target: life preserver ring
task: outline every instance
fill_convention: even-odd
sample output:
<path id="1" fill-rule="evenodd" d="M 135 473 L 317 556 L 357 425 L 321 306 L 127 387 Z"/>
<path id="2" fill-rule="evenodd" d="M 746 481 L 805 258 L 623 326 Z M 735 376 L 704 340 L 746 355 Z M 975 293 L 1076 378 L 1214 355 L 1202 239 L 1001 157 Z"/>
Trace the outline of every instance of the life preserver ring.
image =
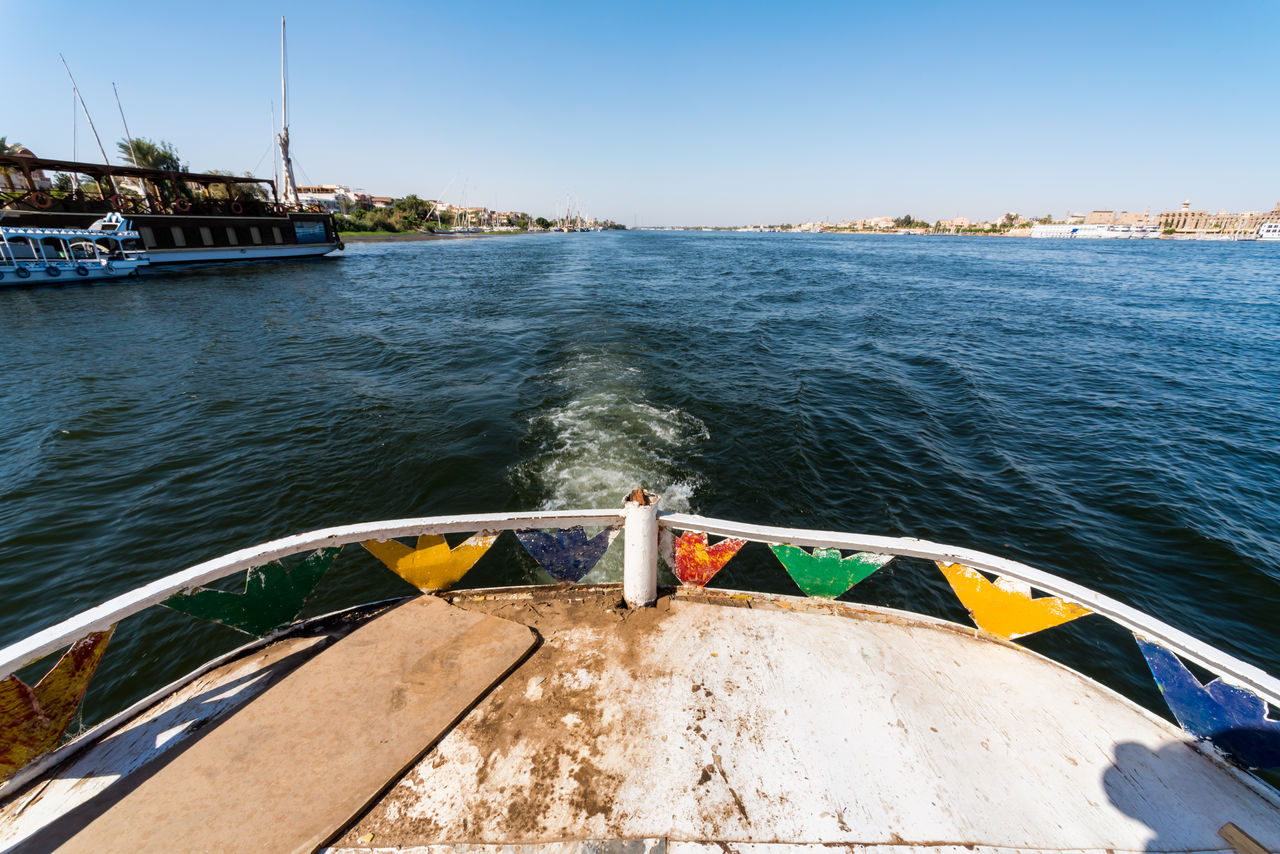
<path id="1" fill-rule="evenodd" d="M 243 205 L 238 201 L 232 201 L 230 207 L 231 213 L 238 215 L 243 213 Z"/>
<path id="2" fill-rule="evenodd" d="M 18 267 L 15 271 L 16 275 L 20 278 L 28 278 L 30 275 L 30 271 L 24 267 Z"/>
<path id="3" fill-rule="evenodd" d="M 277 203 L 274 207 L 275 212 L 277 215 L 284 216 L 286 211 L 283 204 Z"/>
<path id="4" fill-rule="evenodd" d="M 44 209 L 50 208 L 52 204 L 52 198 L 49 194 L 42 191 L 37 191 L 31 195 L 31 201 L 37 208 Z"/>
<path id="5" fill-rule="evenodd" d="M 120 212 L 125 209 L 125 198 L 119 194 L 114 194 L 108 198 L 108 203 L 113 210 Z"/>
<path id="6" fill-rule="evenodd" d="M 61 275 L 61 270 L 57 267 L 52 265 L 48 265 L 45 269 L 46 274 L 51 277 L 57 277 Z"/>
<path id="7" fill-rule="evenodd" d="M 76 274 L 83 277 L 89 275 L 89 270 L 85 266 L 81 264 L 77 264 L 75 268 Z"/>
<path id="8" fill-rule="evenodd" d="M 173 202 L 173 208 L 179 212 L 186 212 L 190 210 L 191 204 L 188 200 L 180 198 Z"/>
<path id="9" fill-rule="evenodd" d="M 104 271 L 109 275 L 115 275 L 116 269 L 113 264 L 109 263 L 105 265 Z"/>

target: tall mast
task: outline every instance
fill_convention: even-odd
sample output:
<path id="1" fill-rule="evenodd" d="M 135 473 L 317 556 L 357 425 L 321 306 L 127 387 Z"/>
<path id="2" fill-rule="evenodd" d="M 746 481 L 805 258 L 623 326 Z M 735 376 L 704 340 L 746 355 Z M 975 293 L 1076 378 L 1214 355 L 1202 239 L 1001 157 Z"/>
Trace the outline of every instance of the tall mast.
<path id="1" fill-rule="evenodd" d="M 277 136 L 282 168 L 282 196 L 285 203 L 296 206 L 300 204 L 289 151 L 288 113 L 287 106 L 287 55 L 285 33 L 285 20 L 282 16 L 281 25 L 281 67 L 282 103 L 281 132 Z"/>
<path id="2" fill-rule="evenodd" d="M 95 139 L 105 164 L 110 165 L 109 159 L 93 124 L 92 119 L 74 78 L 63 56 L 59 54 L 60 59 L 64 65 L 73 86 L 73 90 L 82 108 Z M 118 189 L 112 176 L 108 174 L 107 179 L 113 193 L 118 193 Z"/>

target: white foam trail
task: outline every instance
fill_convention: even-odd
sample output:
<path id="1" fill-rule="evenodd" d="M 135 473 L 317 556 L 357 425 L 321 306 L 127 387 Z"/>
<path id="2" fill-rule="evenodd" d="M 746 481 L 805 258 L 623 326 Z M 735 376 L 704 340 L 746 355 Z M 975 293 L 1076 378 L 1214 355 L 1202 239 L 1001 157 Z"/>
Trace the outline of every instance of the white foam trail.
<path id="1" fill-rule="evenodd" d="M 679 457 L 710 436 L 703 422 L 679 409 L 654 406 L 644 396 L 641 370 L 622 364 L 620 357 L 604 354 L 584 354 L 573 359 L 553 373 L 553 381 L 567 399 L 563 404 L 536 414 L 529 421 L 530 434 L 543 438 L 540 449 L 513 469 L 512 478 L 543 494 L 542 509 L 620 508 L 626 494 L 639 485 L 662 496 L 661 509 L 689 513 L 699 479 L 678 468 Z M 592 572 L 591 580 L 620 579 L 620 565 L 612 549 L 603 566 Z"/>

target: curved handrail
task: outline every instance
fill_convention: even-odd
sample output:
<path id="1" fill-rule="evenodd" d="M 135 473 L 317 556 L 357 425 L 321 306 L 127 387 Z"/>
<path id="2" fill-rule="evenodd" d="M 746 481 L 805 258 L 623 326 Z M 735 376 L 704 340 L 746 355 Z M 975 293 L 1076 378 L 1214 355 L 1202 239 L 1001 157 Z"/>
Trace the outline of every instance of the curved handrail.
<path id="1" fill-rule="evenodd" d="M 690 530 L 766 543 L 786 543 L 799 546 L 842 548 L 956 563 L 1022 581 L 1037 589 L 1082 605 L 1145 638 L 1156 641 L 1230 682 L 1250 690 L 1276 707 L 1280 707 L 1280 680 L 1183 632 L 1114 599 L 1025 564 L 972 549 L 950 546 L 912 538 L 896 538 L 825 531 L 764 526 L 732 522 L 694 515 L 671 513 L 659 515 L 659 527 Z"/>
<path id="2" fill-rule="evenodd" d="M 485 530 L 496 531 L 535 527 L 553 527 L 566 522 L 578 525 L 607 527 L 622 523 L 622 512 L 610 510 L 577 510 L 530 513 L 498 513 L 426 517 L 365 523 L 327 528 L 294 535 L 236 551 L 204 562 L 152 582 L 80 613 L 0 650 L 0 679 L 92 632 L 100 631 L 171 596 L 215 580 L 301 552 L 374 539 L 380 540 L 425 534 L 442 534 Z"/>
<path id="3" fill-rule="evenodd" d="M 358 542 L 431 534 L 547 528 L 569 525 L 612 527 L 624 522 L 623 511 L 593 509 L 524 513 L 495 513 L 412 518 L 325 528 L 278 539 L 205 561 L 116 597 L 0 650 L 0 679 L 90 633 L 101 630 L 170 597 L 215 580 L 301 552 Z M 658 515 L 658 527 L 693 531 L 760 542 L 857 550 L 955 563 L 1017 580 L 1085 607 L 1211 671 L 1231 683 L 1249 690 L 1280 709 L 1280 679 L 1113 598 L 1022 563 L 976 550 L 915 539 L 753 525 L 688 514 L 666 513 Z"/>

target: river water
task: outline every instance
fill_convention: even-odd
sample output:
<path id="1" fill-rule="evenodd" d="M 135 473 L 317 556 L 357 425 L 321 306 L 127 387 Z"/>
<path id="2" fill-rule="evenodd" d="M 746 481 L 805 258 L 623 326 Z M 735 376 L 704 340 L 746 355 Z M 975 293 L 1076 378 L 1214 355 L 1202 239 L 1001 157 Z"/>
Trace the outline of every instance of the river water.
<path id="1" fill-rule="evenodd" d="M 1276 674 L 1280 667 L 1280 245 L 761 234 L 608 233 L 352 245 L 334 259 L 165 274 L 112 285 L 0 290 L 0 643 L 13 640 L 152 579 L 247 545 L 322 526 L 422 515 L 540 508 L 615 507 L 636 484 L 662 494 L 663 507 L 756 523 L 926 538 L 1011 556 L 1114 596 Z M 86 703 L 90 720 L 244 639 L 229 630 L 155 609 L 122 625 Z M 1160 703 L 1131 638 L 1093 617 L 1027 640 L 1155 708 Z M 967 620 L 934 567 L 900 560 L 857 587 L 848 597 Z M 406 591 L 358 548 L 349 546 L 322 585 L 309 613 Z M 797 593 L 765 547 L 748 546 L 714 581 L 718 585 Z M 536 572 L 503 540 L 466 580 L 473 585 L 533 581 Z M 590 578 L 617 573 L 616 559 Z"/>

